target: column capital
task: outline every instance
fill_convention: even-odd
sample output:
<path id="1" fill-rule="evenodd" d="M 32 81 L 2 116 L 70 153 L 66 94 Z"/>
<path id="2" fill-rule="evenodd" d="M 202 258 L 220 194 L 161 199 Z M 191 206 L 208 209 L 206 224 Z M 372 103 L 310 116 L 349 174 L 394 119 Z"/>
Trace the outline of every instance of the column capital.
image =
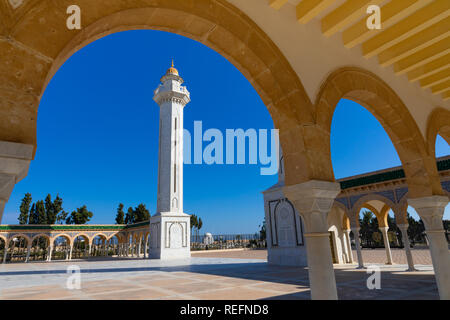
<path id="1" fill-rule="evenodd" d="M 442 222 L 444 211 L 446 206 L 449 202 L 449 198 L 446 196 L 433 195 L 435 196 L 421 197 L 423 198 L 408 199 L 408 204 L 413 207 L 417 212 L 422 220 L 423 220 L 426 227 L 427 233 L 430 232 L 439 231 L 443 230 L 443 226 Z"/>
<path id="2" fill-rule="evenodd" d="M 283 192 L 288 199 L 293 202 L 296 209 L 302 216 L 304 220 L 307 233 L 321 233 L 323 234 L 328 233 L 327 222 L 327 217 L 330 210 L 336 197 L 340 191 L 340 187 L 339 183 L 326 181 L 312 180 L 307 182 L 295 185 L 287 186 L 283 187 Z"/>
<path id="3" fill-rule="evenodd" d="M 2 141 L 0 141 L 0 223 L 1 221 L 5 204 L 9 199 L 11 193 L 16 183 L 23 179 L 28 173 L 29 166 L 33 156 L 34 146 L 25 144 Z"/>

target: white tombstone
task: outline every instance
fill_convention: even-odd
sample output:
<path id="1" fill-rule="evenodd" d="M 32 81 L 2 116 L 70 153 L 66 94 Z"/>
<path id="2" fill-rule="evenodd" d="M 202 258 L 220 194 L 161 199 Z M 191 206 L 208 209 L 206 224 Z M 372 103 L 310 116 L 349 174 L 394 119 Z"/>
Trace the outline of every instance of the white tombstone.
<path id="1" fill-rule="evenodd" d="M 161 79 L 161 83 L 154 93 L 154 100 L 160 107 L 159 152 L 157 212 L 150 220 L 150 248 L 149 257 L 155 259 L 181 259 L 190 257 L 190 215 L 183 213 L 183 109 L 190 101 L 190 94 L 186 88 L 182 86 L 183 80 L 179 75 L 172 62 L 172 66 Z"/>
<path id="2" fill-rule="evenodd" d="M 268 251 L 268 263 L 273 265 L 296 266 L 307 266 L 307 262 L 306 249 L 303 236 L 303 225 L 301 217 L 295 209 L 292 203 L 284 196 L 283 189 L 285 182 L 284 164 L 282 152 L 280 147 L 279 179 L 277 184 L 268 189 L 263 192 L 264 198 L 265 217 L 266 225 L 266 239 Z"/>

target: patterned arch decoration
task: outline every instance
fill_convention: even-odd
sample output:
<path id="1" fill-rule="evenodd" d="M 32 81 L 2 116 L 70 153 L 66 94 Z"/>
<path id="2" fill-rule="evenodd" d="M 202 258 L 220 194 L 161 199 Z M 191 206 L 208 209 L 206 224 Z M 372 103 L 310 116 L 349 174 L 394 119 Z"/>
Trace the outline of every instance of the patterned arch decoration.
<path id="1" fill-rule="evenodd" d="M 326 150 L 328 155 L 330 154 L 330 134 L 333 115 L 338 102 L 343 98 L 352 100 L 362 105 L 376 117 L 389 136 L 396 149 L 402 163 L 405 173 L 411 198 L 434 195 L 442 195 L 443 193 L 435 163 L 435 156 L 429 154 L 425 141 L 417 125 L 406 106 L 391 88 L 382 80 L 371 72 L 355 67 L 344 67 L 330 74 L 324 82 L 316 99 L 315 121 L 324 133 L 321 143 Z M 331 157 L 327 157 L 328 165 L 332 169 Z"/>

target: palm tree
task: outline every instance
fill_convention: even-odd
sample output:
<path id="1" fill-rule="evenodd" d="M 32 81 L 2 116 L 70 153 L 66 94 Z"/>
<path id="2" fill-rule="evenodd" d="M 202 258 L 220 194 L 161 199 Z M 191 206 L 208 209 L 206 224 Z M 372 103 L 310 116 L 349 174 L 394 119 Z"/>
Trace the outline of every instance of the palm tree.
<path id="1" fill-rule="evenodd" d="M 198 217 L 194 214 L 192 215 L 191 215 L 190 219 L 191 237 L 192 239 L 192 230 L 193 228 L 198 226 Z"/>
<path id="2" fill-rule="evenodd" d="M 199 232 L 202 227 L 203 223 L 201 218 L 199 218 L 197 226 L 197 242 L 199 239 Z"/>

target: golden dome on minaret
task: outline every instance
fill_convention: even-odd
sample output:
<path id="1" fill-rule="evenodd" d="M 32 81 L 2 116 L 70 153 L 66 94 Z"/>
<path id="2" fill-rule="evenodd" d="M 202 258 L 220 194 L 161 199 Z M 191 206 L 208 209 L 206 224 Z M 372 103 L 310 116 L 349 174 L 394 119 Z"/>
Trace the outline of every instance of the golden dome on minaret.
<path id="1" fill-rule="evenodd" d="M 168 74 L 179 76 L 178 70 L 174 67 L 174 63 L 172 58 L 172 63 L 171 67 L 167 70 L 166 75 L 170 75 Z"/>

